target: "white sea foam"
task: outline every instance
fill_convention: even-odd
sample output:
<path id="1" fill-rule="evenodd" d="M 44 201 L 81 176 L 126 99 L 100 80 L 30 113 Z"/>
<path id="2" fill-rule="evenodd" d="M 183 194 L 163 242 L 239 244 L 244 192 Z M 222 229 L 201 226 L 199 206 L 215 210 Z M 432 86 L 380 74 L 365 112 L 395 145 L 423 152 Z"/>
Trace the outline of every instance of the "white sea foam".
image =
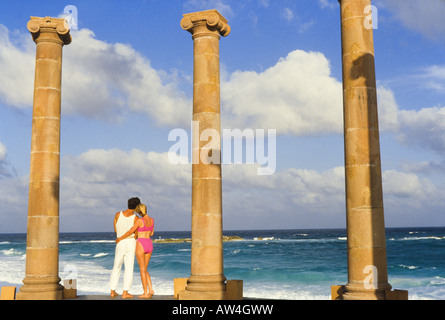
<path id="1" fill-rule="evenodd" d="M 445 278 L 438 276 L 437 276 L 432 280 L 429 282 L 433 285 L 445 285 Z"/>
<path id="2" fill-rule="evenodd" d="M 254 240 L 257 241 L 268 241 L 273 240 L 276 238 L 274 237 L 255 237 Z"/>
<path id="3" fill-rule="evenodd" d="M 304 243 L 309 242 L 307 243 L 316 242 L 335 242 L 339 240 L 347 240 L 347 237 L 327 238 L 314 239 L 312 238 L 290 239 L 286 238 L 266 237 L 254 237 L 250 239 L 235 240 L 241 242 L 279 242 L 283 243 L 294 242 L 300 242 Z M 254 245 L 251 244 L 247 246 L 253 247 Z"/>
<path id="4" fill-rule="evenodd" d="M 323 290 L 323 287 L 311 286 L 299 286 L 298 290 L 294 287 L 289 285 L 278 285 L 270 283 L 264 284 L 253 284 L 245 283 L 243 289 L 243 295 L 246 297 L 266 299 L 296 300 L 330 300 L 330 294 L 326 294 L 327 290 Z"/>
<path id="5" fill-rule="evenodd" d="M 77 280 L 77 287 L 78 295 L 99 294 L 109 294 L 109 282 L 111 273 L 111 269 L 108 269 L 95 263 L 94 260 L 82 261 L 81 263 L 73 262 L 60 262 L 60 276 L 62 280 L 71 278 L 71 276 L 74 269 Z M 155 294 L 162 295 L 173 295 L 173 278 L 165 278 L 155 273 L 151 272 L 151 277 Z M 133 283 L 130 292 L 135 295 L 138 295 L 143 293 L 142 285 L 139 272 L 135 269 Z M 118 292 L 122 290 L 123 276 L 121 271 L 121 276 L 118 285 Z M 70 271 L 65 273 L 64 270 Z"/>
<path id="6" fill-rule="evenodd" d="M 59 241 L 59 244 L 72 244 L 89 243 L 115 243 L 115 240 L 92 240 L 84 241 L 80 240 L 78 241 Z"/>
<path id="7" fill-rule="evenodd" d="M 15 284 L 20 285 L 22 284 L 22 281 L 25 275 L 25 264 L 23 259 L 23 255 L 8 255 L 3 257 L 0 261 L 0 282 L 6 282 L 15 285 Z"/>
<path id="8" fill-rule="evenodd" d="M 329 285 L 320 284 L 314 285 L 284 285 L 279 283 L 250 281 L 245 280 L 243 293 L 245 297 L 272 299 L 305 300 L 330 300 Z M 77 261 L 64 262 L 62 256 L 59 268 L 60 277 L 64 280 L 70 278 L 69 270 L 73 270 L 66 266 L 73 266 L 76 273 L 78 295 L 94 294 L 109 294 L 109 280 L 111 272 L 111 266 L 108 268 L 100 265 L 93 260 L 82 259 Z M 415 278 L 404 278 L 391 277 L 390 282 L 394 288 L 407 289 L 409 292 L 409 300 L 424 300 L 429 299 L 442 300 L 445 295 L 445 278 L 440 276 L 435 277 Z M 0 260 L 0 282 L 18 286 L 22 285 L 22 281 L 25 275 L 25 263 L 21 260 L 21 256 L 16 256 L 12 255 Z M 169 274 L 163 274 L 159 271 L 151 271 L 151 275 L 155 292 L 160 295 L 173 295 L 173 280 L 174 276 Z M 132 294 L 142 294 L 142 289 L 139 272 L 135 268 L 133 284 L 131 291 Z M 122 275 L 117 289 L 122 291 Z M 409 268 L 413 266 L 403 266 Z"/>
<path id="9" fill-rule="evenodd" d="M 96 254 L 93 256 L 95 258 L 107 256 L 109 254 L 107 253 L 102 253 L 104 252 Z"/>
<path id="10" fill-rule="evenodd" d="M 425 236 L 427 237 L 405 237 L 398 240 L 441 240 L 445 239 L 445 237 L 429 236 Z M 391 238 L 391 240 L 395 240 L 397 239 Z"/>
<path id="11" fill-rule="evenodd" d="M 75 266 L 78 295 L 93 294 L 109 294 L 109 281 L 115 249 L 106 243 L 114 243 L 114 240 L 92 240 L 90 241 L 66 241 L 62 248 L 59 260 L 59 274 L 62 279 L 71 279 L 67 265 Z M 244 297 L 279 299 L 302 300 L 330 300 L 329 288 L 332 283 L 342 283 L 346 281 L 338 281 L 338 274 L 327 274 L 325 278 L 336 278 L 332 280 L 323 280 L 316 278 L 300 278 L 297 274 L 291 281 L 283 283 L 282 277 L 276 277 L 277 273 L 269 272 L 267 263 L 263 269 L 257 261 L 253 259 L 252 266 L 246 269 L 249 273 L 239 278 L 244 280 Z M 430 265 L 431 276 L 420 276 L 418 269 L 424 270 L 424 264 L 408 260 L 402 264 L 395 264 L 395 275 L 390 273 L 389 283 L 395 288 L 408 290 L 410 300 L 417 300 L 430 299 L 443 300 L 445 296 L 445 279 L 439 271 L 444 269 L 439 265 L 437 269 Z M 173 295 L 173 279 L 183 274 L 187 274 L 190 270 L 180 264 L 161 257 L 168 257 L 176 255 L 180 258 L 186 255 L 177 251 L 190 252 L 191 248 L 177 247 L 167 245 L 156 253 L 157 257 L 151 263 L 152 269 L 149 268 L 156 294 Z M 296 237 L 298 239 L 280 239 L 281 236 L 271 237 L 262 237 L 263 241 L 253 240 L 253 236 L 261 237 L 261 232 L 253 235 L 238 246 L 228 246 L 229 250 L 224 252 L 234 259 L 254 248 L 281 243 L 316 243 L 331 242 L 340 246 L 344 246 L 346 238 L 339 233 L 332 237 L 318 238 L 311 235 Z M 13 285 L 20 286 L 25 275 L 25 246 L 21 247 L 4 244 L 0 251 L 0 283 L 9 283 Z M 422 240 L 429 239 L 430 243 L 444 239 L 442 238 L 422 233 L 417 235 L 407 236 L 397 236 L 396 240 Z M 133 287 L 130 292 L 134 294 L 142 294 L 142 289 L 138 267 L 135 262 Z M 239 275 L 238 270 L 228 270 L 226 277 L 236 279 Z M 122 290 L 123 271 L 119 283 L 118 290 Z M 80 243 L 90 243 L 91 245 L 77 245 Z M 66 245 L 73 244 L 72 249 Z M 166 261 L 169 265 L 164 268 Z M 403 241 L 398 243 L 403 246 Z M 399 272 L 401 277 L 396 277 Z M 428 240 L 423 243 L 428 244 Z M 257 273 L 261 279 L 257 278 Z"/>
<path id="12" fill-rule="evenodd" d="M 21 255 L 24 253 L 21 251 L 17 250 L 13 248 L 8 249 L 2 250 L 0 252 L 4 253 L 3 254 L 8 256 L 13 255 Z"/>
<path id="13" fill-rule="evenodd" d="M 445 278 L 437 276 L 433 277 L 422 277 L 418 278 L 396 277 L 390 277 L 390 283 L 394 289 L 396 288 L 408 290 L 408 296 L 409 300 L 443 300 L 445 295 Z"/>
<path id="14" fill-rule="evenodd" d="M 330 300 L 329 292 L 322 286 L 313 285 L 305 286 L 301 286 L 297 289 L 292 285 L 286 285 L 271 283 L 245 281 L 243 293 L 245 297 L 272 299 L 309 300 Z M 92 260 L 82 260 L 80 263 L 74 262 L 77 278 L 77 285 L 78 295 L 95 294 L 109 294 L 109 282 L 111 270 L 99 265 Z M 170 274 L 164 274 L 154 271 L 150 271 L 151 276 L 155 293 L 159 295 L 173 295 L 173 280 L 174 276 Z M 139 273 L 135 268 L 133 283 L 130 293 L 137 295 L 143 292 Z M 65 272 L 66 266 L 73 263 L 62 262 L 60 266 L 61 273 L 60 277 L 67 280 L 70 276 Z M 122 290 L 122 273 L 117 290 Z"/>
<path id="15" fill-rule="evenodd" d="M 91 243 L 113 243 L 113 244 L 117 242 L 114 240 L 91 240 L 86 242 Z"/>
<path id="16" fill-rule="evenodd" d="M 416 269 L 419 267 L 417 266 L 409 266 L 401 264 L 399 265 L 398 266 L 409 269 Z"/>

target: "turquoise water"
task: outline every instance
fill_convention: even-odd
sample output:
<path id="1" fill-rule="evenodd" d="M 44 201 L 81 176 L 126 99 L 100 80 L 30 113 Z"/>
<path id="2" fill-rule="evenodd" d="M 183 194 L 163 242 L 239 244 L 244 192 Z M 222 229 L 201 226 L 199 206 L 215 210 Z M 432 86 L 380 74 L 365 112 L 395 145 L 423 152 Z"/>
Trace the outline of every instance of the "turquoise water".
<path id="1" fill-rule="evenodd" d="M 347 284 L 346 239 L 346 231 L 339 229 L 315 230 L 283 230 L 227 231 L 223 234 L 240 236 L 244 240 L 224 242 L 224 273 L 227 279 L 243 279 L 244 296 L 263 298 L 325 300 L 330 299 L 330 285 Z M 445 228 L 393 228 L 386 231 L 389 282 L 393 288 L 408 290 L 410 299 L 416 300 L 423 299 L 445 300 Z M 59 272 L 62 279 L 77 278 L 78 294 L 101 294 L 109 292 L 108 283 L 113 263 L 115 245 L 113 233 L 61 233 L 59 241 Z M 173 278 L 190 276 L 190 261 L 191 247 L 190 243 L 155 243 L 149 270 L 152 277 L 155 293 L 173 295 Z M 20 286 L 25 273 L 26 234 L 0 234 L 0 284 L 11 284 Z M 154 238 L 190 238 L 190 232 L 156 232 Z M 143 293 L 136 262 L 132 292 L 136 294 Z"/>

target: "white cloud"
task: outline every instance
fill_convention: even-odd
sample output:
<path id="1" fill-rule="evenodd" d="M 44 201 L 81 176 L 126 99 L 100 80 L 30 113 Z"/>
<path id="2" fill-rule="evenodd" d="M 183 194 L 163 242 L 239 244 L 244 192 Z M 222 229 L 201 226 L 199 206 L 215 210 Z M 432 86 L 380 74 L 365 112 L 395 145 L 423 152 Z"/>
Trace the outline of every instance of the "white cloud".
<path id="1" fill-rule="evenodd" d="M 232 10 L 231 6 L 226 3 L 228 1 L 218 0 L 187 0 L 183 5 L 184 9 L 190 12 L 200 11 L 207 10 L 215 9 L 222 15 L 227 19 L 231 18 L 234 14 L 233 10 Z"/>
<path id="2" fill-rule="evenodd" d="M 64 48 L 62 99 L 63 112 L 109 121 L 121 121 L 130 113 L 146 113 L 156 124 L 174 127 L 188 127 L 190 123 L 190 110 L 192 102 L 179 88 L 180 80 L 173 74 L 167 74 L 163 71 L 152 68 L 150 61 L 128 45 L 118 43 L 112 44 L 96 39 L 93 32 L 87 29 L 72 30 L 73 42 Z M 342 83 L 331 75 L 330 63 L 322 53 L 296 50 L 260 74 L 252 71 L 237 71 L 223 79 L 221 92 L 223 125 L 230 128 L 268 128 L 277 129 L 277 134 L 289 134 L 300 135 L 338 133 L 342 133 Z M 32 95 L 35 47 L 30 37 L 25 41 L 26 49 L 14 45 L 9 38 L 7 29 L 3 27 L 0 30 L 0 64 L 2 71 L 0 78 L 0 91 L 3 101 L 16 107 L 32 105 Z M 382 119 L 385 126 L 387 121 L 394 121 L 394 111 L 391 105 L 391 92 L 382 88 Z M 385 118 L 385 111 L 389 112 L 389 119 Z"/>
<path id="3" fill-rule="evenodd" d="M 444 81 L 445 79 L 445 67 L 443 64 L 442 66 L 438 65 L 433 65 L 426 68 L 426 76 L 430 76 L 430 77 L 438 79 L 442 81 Z"/>
<path id="4" fill-rule="evenodd" d="M 388 226 L 420 226 L 443 225 L 444 221 L 442 213 L 445 209 L 443 205 L 444 191 L 440 184 L 434 184 L 432 181 L 412 172 L 406 172 L 394 170 L 388 170 L 383 172 L 383 185 L 385 217 Z"/>
<path id="5" fill-rule="evenodd" d="M 306 22 L 300 22 L 298 26 L 298 31 L 299 33 L 303 33 L 310 29 L 313 25 L 314 27 L 315 21 L 313 20 Z M 301 20 L 300 18 L 299 20 Z"/>
<path id="6" fill-rule="evenodd" d="M 10 162 L 7 155 L 7 149 L 4 144 L 0 142 L 0 179 L 15 177 L 16 176 L 16 172 L 14 167 Z"/>
<path id="7" fill-rule="evenodd" d="M 92 31 L 84 29 L 73 32 L 73 43 L 64 48 L 63 81 L 63 110 L 68 113 L 117 121 L 131 112 L 147 113 L 157 123 L 168 126 L 189 126 L 191 102 L 178 87 L 180 82 L 175 76 L 153 68 L 147 58 L 129 46 L 118 43 L 112 44 L 96 39 Z M 223 126 L 229 128 L 274 128 L 278 134 L 313 135 L 330 133 L 343 134 L 342 83 L 331 75 L 330 63 L 322 53 L 295 50 L 263 72 L 237 71 L 224 77 L 221 91 Z M 127 198 L 136 195 L 148 203 L 161 226 L 186 230 L 190 222 L 191 166 L 169 164 L 167 154 L 134 150 L 127 152 L 116 149 L 106 150 L 90 150 L 79 155 L 66 157 L 62 161 L 64 170 L 61 183 L 61 206 L 62 224 L 70 223 L 74 225 L 80 215 L 95 223 L 101 223 L 102 217 L 124 208 Z M 296 168 L 279 171 L 270 176 L 258 176 L 256 166 L 240 165 L 223 166 L 224 202 L 224 219 L 229 227 L 265 227 L 264 221 L 270 221 L 270 227 L 283 227 L 282 220 L 296 227 L 340 226 L 344 215 L 344 173 L 341 167 L 321 172 Z M 379 119 L 382 131 L 395 131 L 406 144 L 427 148 L 443 153 L 445 149 L 445 107 L 424 108 L 417 111 L 399 109 L 393 92 L 389 88 L 378 86 Z M 0 96 L 3 102 L 20 108 L 31 107 L 34 72 L 35 45 L 28 33 L 21 47 L 15 39 L 25 36 L 17 33 L 13 35 L 4 27 L 0 27 Z M 439 203 L 443 196 L 436 186 L 420 175 L 409 172 L 385 171 L 384 176 L 385 201 L 394 213 L 406 209 Z M 26 224 L 27 177 L 14 177 L 8 167 L 6 147 L 0 143 L 0 173 L 7 179 L 0 179 L 1 190 L 6 190 L 0 197 L 4 212 L 12 213 L 19 206 Z M 444 78 L 444 68 L 439 65 L 425 69 L 425 75 L 440 87 Z M 96 225 L 92 229 L 97 230 L 105 227 Z"/>
<path id="8" fill-rule="evenodd" d="M 435 188 L 427 179 L 420 178 L 417 174 L 408 172 L 404 172 L 393 170 L 388 170 L 383 173 L 384 186 L 386 195 L 390 195 L 406 199 L 407 198 L 411 198 L 415 199 L 415 202 L 419 203 L 419 200 L 427 198 L 431 196 L 434 198 Z"/>
<path id="9" fill-rule="evenodd" d="M 277 134 L 306 135 L 314 135 L 335 133 L 343 134 L 343 107 L 342 82 L 332 77 L 330 62 L 321 52 L 307 52 L 300 50 L 296 50 L 289 53 L 287 57 L 280 59 L 275 65 L 260 73 L 252 71 L 237 71 L 225 77 L 222 82 L 221 91 L 222 114 L 224 127 L 241 128 L 270 128 L 277 129 Z M 382 131 L 396 131 L 398 127 L 398 106 L 393 92 L 389 88 L 379 85 L 377 89 L 380 127 Z"/>
<path id="10" fill-rule="evenodd" d="M 418 76 L 418 78 L 423 86 L 443 94 L 445 91 L 445 65 L 433 65 L 425 68 L 424 73 Z"/>
<path id="11" fill-rule="evenodd" d="M 400 138 L 405 144 L 419 146 L 433 150 L 442 154 L 445 150 L 445 107 L 433 107 L 429 108 L 423 108 L 417 111 L 415 110 L 399 110 L 399 119 L 401 128 L 400 131 Z"/>
<path id="12" fill-rule="evenodd" d="M 133 196 L 139 196 L 157 218 L 157 225 L 162 228 L 176 228 L 176 224 L 171 221 L 177 221 L 178 230 L 187 229 L 181 223 L 186 226 L 190 223 L 187 213 L 190 209 L 188 205 L 190 200 L 191 167 L 186 165 L 174 165 L 169 163 L 167 153 L 143 152 L 139 150 L 134 150 L 127 152 L 117 149 L 110 150 L 90 150 L 78 156 L 70 156 L 63 159 L 66 172 L 62 175 L 61 188 L 61 211 L 70 216 L 90 212 L 93 217 L 98 215 L 102 217 L 125 208 L 127 199 Z"/>
<path id="13" fill-rule="evenodd" d="M 259 4 L 262 6 L 267 8 L 267 6 L 268 8 L 270 4 L 270 0 L 258 0 Z"/>
<path id="14" fill-rule="evenodd" d="M 293 20 L 295 16 L 293 11 L 292 10 L 288 8 L 284 8 L 282 13 L 285 20 L 289 21 Z"/>
<path id="15" fill-rule="evenodd" d="M 6 148 L 0 141 L 0 161 L 4 161 L 6 157 Z"/>
<path id="16" fill-rule="evenodd" d="M 342 132 L 342 84 L 330 75 L 330 63 L 322 53 L 295 50 L 279 60 L 277 64 L 260 73 L 252 71 L 237 71 L 231 74 L 229 78 L 222 82 L 221 90 L 223 125 L 235 128 L 270 128 L 277 129 L 277 134 L 293 134 L 298 135 Z"/>
<path id="17" fill-rule="evenodd" d="M 441 104 L 431 107 L 427 107 L 417 106 L 418 108 L 411 110 L 407 110 L 398 106 L 394 92 L 386 86 L 378 85 L 378 92 L 379 118 L 381 132 L 393 132 L 395 135 L 404 145 L 416 148 L 420 147 L 426 150 L 430 150 L 443 155 L 445 148 L 445 107 Z M 445 67 L 441 65 L 433 65 L 422 68 L 418 73 L 391 81 L 393 83 L 403 83 L 404 86 L 412 86 L 417 89 L 421 88 L 425 93 L 425 90 L 433 90 L 440 94 L 445 93 Z"/>
<path id="18" fill-rule="evenodd" d="M 109 150 L 90 150 L 78 156 L 63 157 L 62 164 L 60 202 L 61 230 L 111 230 L 113 213 L 125 208 L 127 198 L 138 195 L 148 206 L 156 220 L 157 227 L 166 230 L 186 230 L 190 228 L 191 192 L 191 165 L 170 164 L 166 153 L 145 152 L 138 150 L 126 152 L 116 149 Z M 272 227 L 284 227 L 283 221 L 315 227 L 320 217 L 334 223 L 336 214 L 342 215 L 344 196 L 344 174 L 342 168 L 335 168 L 322 172 L 311 170 L 289 169 L 270 176 L 257 176 L 257 165 L 223 165 L 223 212 L 225 224 L 228 229 L 260 227 L 260 224 L 275 217 L 268 225 Z M 5 212 L 13 213 L 18 203 L 25 208 L 21 214 L 22 224 L 26 224 L 27 177 L 0 180 L 0 187 L 8 185 L 8 191 L 0 196 Z"/>
<path id="19" fill-rule="evenodd" d="M 377 90 L 378 106 L 379 128 L 381 132 L 397 132 L 399 129 L 399 112 L 398 105 L 395 98 L 394 94 L 392 90 L 383 86 L 378 86 Z"/>
<path id="20" fill-rule="evenodd" d="M 330 8 L 330 9 L 334 8 L 338 8 L 339 6 L 338 1 L 336 0 L 319 0 L 319 3 L 322 9 L 326 8 Z"/>
<path id="21" fill-rule="evenodd" d="M 147 203 L 151 214 L 155 219 L 158 230 L 189 230 L 191 222 L 191 165 L 169 164 L 167 153 L 145 152 L 139 150 L 123 151 L 118 149 L 102 150 L 97 149 L 85 152 L 78 156 L 64 157 L 61 179 L 60 208 L 61 231 L 112 231 L 112 220 L 114 213 L 125 208 L 127 199 L 133 196 L 139 196 L 143 202 Z M 279 171 L 269 176 L 257 176 L 257 165 L 223 165 L 223 213 L 225 229 L 266 228 L 305 228 L 344 227 L 345 216 L 344 167 L 337 167 L 323 171 L 292 168 Z M 418 209 L 424 207 L 443 208 L 442 200 L 444 195 L 440 188 L 415 173 L 388 170 L 383 173 L 384 201 L 387 218 L 391 223 L 398 223 L 396 217 L 402 217 L 408 221 L 417 221 Z M 12 221 L 10 215 L 19 210 L 21 214 L 13 219 L 20 220 L 21 228 L 26 227 L 27 176 L 0 179 L 0 188 L 5 191 L 0 194 L 3 209 L 0 220 L 4 221 Z M 425 214 L 424 218 L 438 219 L 432 210 L 430 215 Z M 8 232 L 5 228 L 3 222 L 0 226 L 0 232 Z"/>
<path id="22" fill-rule="evenodd" d="M 345 213 L 344 167 L 336 167 L 325 171 L 321 171 L 293 168 L 276 172 L 274 175 L 266 177 L 255 176 L 255 166 L 239 166 L 233 165 L 224 167 L 223 183 L 225 187 L 223 195 L 224 199 L 225 214 L 229 215 L 230 221 L 236 222 L 241 226 L 246 223 L 251 228 L 264 228 L 266 223 L 268 227 L 282 227 L 283 221 L 288 226 L 294 228 L 319 227 L 344 227 Z M 389 225 L 398 226 L 406 222 L 421 225 L 440 222 L 439 212 L 443 211 L 443 201 L 444 193 L 440 187 L 418 174 L 393 170 L 383 171 L 383 182 L 385 217 Z M 419 209 L 423 209 L 420 216 Z"/>
<path id="23" fill-rule="evenodd" d="M 310 29 L 315 23 L 315 22 L 316 21 L 312 20 L 306 22 L 297 15 L 295 13 L 292 9 L 286 7 L 281 10 L 281 15 L 286 22 L 288 23 L 292 23 L 297 26 L 298 29 L 297 29 L 299 33 L 303 33 Z"/>
<path id="24" fill-rule="evenodd" d="M 6 158 L 7 150 L 5 146 L 0 142 L 0 178 L 1 178 L 8 175 L 8 171 L 5 167 L 6 163 Z"/>
<path id="25" fill-rule="evenodd" d="M 9 176 L 4 179 L 0 176 L 0 201 L 1 205 L 0 216 L 0 233 L 26 232 L 26 228 L 28 207 L 28 199 L 29 177 L 25 176 L 19 177 Z"/>
<path id="26" fill-rule="evenodd" d="M 441 173 L 442 175 L 445 171 L 445 160 L 440 161 L 436 161 L 432 160 L 433 161 L 429 161 L 409 162 L 407 161 L 401 164 L 401 169 L 405 172 L 412 172 L 417 174 L 428 175 L 439 178 L 442 181 Z"/>
<path id="27" fill-rule="evenodd" d="M 90 150 L 76 157 L 70 156 L 65 158 L 69 177 L 70 176 L 76 177 L 76 180 L 88 183 L 125 183 L 130 181 L 134 183 L 146 182 L 155 184 L 174 185 L 180 185 L 185 182 L 186 166 L 177 166 L 169 163 L 168 154 L 166 153 L 145 152 L 135 149 L 129 152 L 125 152 L 118 149 L 105 150 L 101 149 Z"/>
<path id="28" fill-rule="evenodd" d="M 433 94 L 442 97 L 445 95 L 445 65 L 432 64 L 434 65 L 426 65 L 421 67 L 411 68 L 409 73 L 401 74 L 390 79 L 385 79 L 385 84 L 388 85 L 400 87 L 404 87 L 406 91 L 407 90 L 414 90 L 425 93 L 428 90 L 427 94 L 429 95 Z"/>
<path id="29" fill-rule="evenodd" d="M 69 112 L 82 114 L 87 116 L 104 118 L 113 117 L 118 120 L 129 112 L 142 112 L 147 114 L 160 125 L 171 125 L 186 124 L 190 102 L 178 88 L 175 82 L 166 82 L 162 76 L 164 72 L 151 67 L 150 61 L 128 45 L 118 43 L 111 44 L 95 39 L 93 31 L 83 29 L 73 33 L 73 42 L 64 49 L 63 91 L 63 106 Z"/>
<path id="30" fill-rule="evenodd" d="M 119 209 L 125 204 L 126 199 L 134 195 L 139 196 L 143 202 L 146 201 L 158 222 L 158 226 L 183 230 L 190 226 L 191 194 L 191 165 L 169 164 L 167 153 L 144 152 L 137 150 L 126 152 L 116 149 L 110 150 L 90 150 L 78 156 L 64 159 L 64 165 L 67 169 L 61 181 L 61 211 L 66 216 L 75 216 L 89 211 L 94 216 L 103 216 Z M 256 165 L 223 165 L 223 215 L 228 228 L 247 228 L 256 226 L 250 219 L 258 221 L 266 221 L 270 215 L 275 215 L 274 227 L 283 227 L 282 221 L 304 221 L 310 213 L 318 213 L 314 217 L 326 215 L 329 219 L 341 210 L 344 199 L 344 174 L 342 168 L 336 168 L 323 172 L 312 170 L 289 169 L 270 176 L 258 176 Z M 322 207 L 324 211 L 318 212 Z"/>
<path id="31" fill-rule="evenodd" d="M 26 108 L 32 105 L 34 79 L 35 57 L 35 46 L 32 41 L 30 35 L 26 40 L 23 35 L 16 32 L 11 32 L 4 26 L 0 24 L 0 102 L 20 108 Z"/>
<path id="32" fill-rule="evenodd" d="M 389 9 L 402 24 L 407 28 L 418 32 L 428 38 L 435 41 L 441 41 L 445 39 L 445 23 L 443 18 L 445 15 L 445 1 L 441 0 L 410 0 L 408 5 L 406 0 L 379 0 L 376 7 Z"/>
<path id="33" fill-rule="evenodd" d="M 119 43 L 111 44 L 96 39 L 93 32 L 87 29 L 82 29 L 78 31 L 72 30 L 73 42 L 68 46 L 64 47 L 63 58 L 62 102 L 63 112 L 112 121 L 120 121 L 130 112 L 141 112 L 149 115 L 157 124 L 174 126 L 183 125 L 189 125 L 189 112 L 191 101 L 178 87 L 178 78 L 161 70 L 156 70 L 151 66 L 150 61 L 128 45 Z M 7 28 L 0 26 L 0 67 L 2 71 L 0 75 L 0 95 L 3 103 L 17 107 L 32 107 L 32 100 L 34 75 L 35 45 L 28 34 L 24 41 L 25 45 L 23 48 L 13 43 L 9 36 L 9 32 Z M 23 39 L 24 35 L 20 34 L 15 36 Z"/>
<path id="34" fill-rule="evenodd" d="M 342 168 L 335 168 L 321 172 L 314 170 L 297 169 L 293 168 L 277 172 L 269 176 L 257 176 L 255 165 L 225 165 L 223 169 L 223 202 L 224 220 L 237 228 L 250 228 L 254 229 L 275 228 L 303 228 L 330 227 L 334 226 L 341 227 L 344 216 L 344 173 Z"/>
<path id="35" fill-rule="evenodd" d="M 403 227 L 403 224 L 420 226 L 443 225 L 444 221 L 442 212 L 444 211 L 443 200 L 445 195 L 442 187 L 425 178 L 415 173 L 392 170 L 383 172 L 383 183 L 385 216 L 385 220 L 390 221 L 391 224 L 397 224 Z"/>

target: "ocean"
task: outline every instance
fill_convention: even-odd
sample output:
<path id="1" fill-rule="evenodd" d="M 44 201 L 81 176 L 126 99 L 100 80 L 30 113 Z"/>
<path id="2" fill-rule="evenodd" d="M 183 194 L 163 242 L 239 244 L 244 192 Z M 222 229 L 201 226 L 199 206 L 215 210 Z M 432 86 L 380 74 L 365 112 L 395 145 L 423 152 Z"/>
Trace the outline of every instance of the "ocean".
<path id="1" fill-rule="evenodd" d="M 243 279 L 244 297 L 267 299 L 313 300 L 330 300 L 330 286 L 347 284 L 347 266 L 346 231 L 342 229 L 327 229 L 319 230 L 276 230 L 224 231 L 225 236 L 238 236 L 243 239 L 224 242 L 224 274 L 227 279 Z M 445 227 L 423 228 L 390 228 L 386 230 L 388 270 L 389 282 L 394 289 L 408 290 L 410 300 L 445 300 Z M 109 294 L 108 284 L 114 259 L 115 239 L 114 233 L 61 233 L 59 239 L 59 274 L 62 279 L 76 278 L 78 295 L 97 294 Z M 155 293 L 161 295 L 173 295 L 173 278 L 190 277 L 190 266 L 191 244 L 187 242 L 161 243 L 155 242 L 153 254 L 149 266 Z M 26 234 L 0 234 L 0 286 L 9 285 L 21 286 L 25 274 L 26 244 Z M 177 239 L 190 238 L 190 232 L 155 232 L 153 239 Z M 142 289 L 137 262 L 135 260 L 134 279 L 131 294 L 142 294 Z M 121 292 L 123 271 L 117 292 Z"/>

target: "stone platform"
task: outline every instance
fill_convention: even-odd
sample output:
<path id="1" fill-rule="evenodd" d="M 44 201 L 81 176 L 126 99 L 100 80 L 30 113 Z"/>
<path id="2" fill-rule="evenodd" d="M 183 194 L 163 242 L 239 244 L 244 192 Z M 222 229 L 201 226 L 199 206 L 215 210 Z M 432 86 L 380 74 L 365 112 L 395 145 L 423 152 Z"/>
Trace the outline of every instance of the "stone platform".
<path id="1" fill-rule="evenodd" d="M 171 301 L 175 300 L 173 295 L 155 295 L 150 299 L 144 299 L 138 298 L 138 297 L 137 293 L 133 298 L 126 299 L 122 299 L 121 295 L 112 298 L 110 295 L 80 295 L 75 298 L 69 299 L 63 299 L 66 300 L 120 300 L 139 301 L 162 300 L 171 300 Z"/>

